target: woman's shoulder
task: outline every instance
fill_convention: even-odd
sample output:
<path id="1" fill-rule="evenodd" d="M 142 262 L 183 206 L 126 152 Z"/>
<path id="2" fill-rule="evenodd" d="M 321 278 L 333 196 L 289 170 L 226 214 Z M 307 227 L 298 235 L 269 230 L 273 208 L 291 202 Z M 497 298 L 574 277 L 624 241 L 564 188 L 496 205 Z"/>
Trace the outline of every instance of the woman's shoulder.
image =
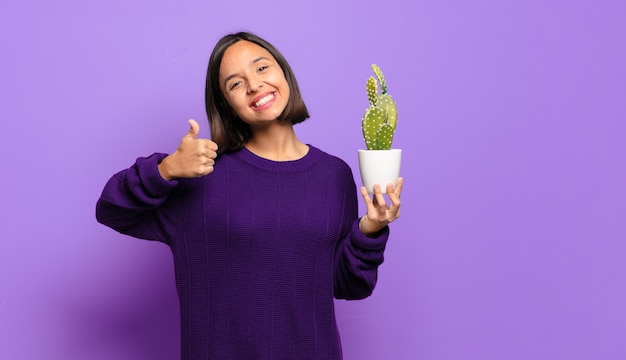
<path id="1" fill-rule="evenodd" d="M 351 175 L 351 169 L 347 162 L 338 156 L 327 152 L 321 149 L 310 144 L 308 144 L 311 152 L 318 153 L 319 158 L 323 159 L 326 164 L 336 170 Z"/>

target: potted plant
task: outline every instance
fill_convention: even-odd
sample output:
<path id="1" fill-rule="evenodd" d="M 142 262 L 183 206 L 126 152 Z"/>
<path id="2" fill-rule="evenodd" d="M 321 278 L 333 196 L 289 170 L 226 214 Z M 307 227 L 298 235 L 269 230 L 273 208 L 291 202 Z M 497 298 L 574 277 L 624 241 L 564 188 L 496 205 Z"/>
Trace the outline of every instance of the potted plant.
<path id="1" fill-rule="evenodd" d="M 358 149 L 358 156 L 360 173 L 363 184 L 369 193 L 373 193 L 374 184 L 380 184 L 383 193 L 386 193 L 386 187 L 389 182 L 395 186 L 399 176 L 401 157 L 401 149 L 390 149 L 397 122 L 397 111 L 395 102 L 388 93 L 387 83 L 381 70 L 377 65 L 373 63 L 372 68 L 376 77 L 370 76 L 367 81 L 367 94 L 370 106 L 366 110 L 362 120 L 362 130 L 367 149 Z M 379 82 L 381 91 L 377 91 Z"/>

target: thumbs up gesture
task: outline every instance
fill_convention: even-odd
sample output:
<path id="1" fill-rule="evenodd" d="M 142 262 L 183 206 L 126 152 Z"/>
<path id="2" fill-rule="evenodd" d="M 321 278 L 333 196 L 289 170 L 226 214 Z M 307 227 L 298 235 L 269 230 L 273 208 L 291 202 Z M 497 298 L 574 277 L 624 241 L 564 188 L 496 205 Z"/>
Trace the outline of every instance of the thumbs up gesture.
<path id="1" fill-rule="evenodd" d="M 200 177 L 208 174 L 213 171 L 218 147 L 216 143 L 208 139 L 198 138 L 200 128 L 198 123 L 194 119 L 189 120 L 190 129 L 182 138 L 175 152 L 163 159 L 158 168 L 162 177 L 167 180 L 172 180 L 178 178 L 191 178 Z"/>

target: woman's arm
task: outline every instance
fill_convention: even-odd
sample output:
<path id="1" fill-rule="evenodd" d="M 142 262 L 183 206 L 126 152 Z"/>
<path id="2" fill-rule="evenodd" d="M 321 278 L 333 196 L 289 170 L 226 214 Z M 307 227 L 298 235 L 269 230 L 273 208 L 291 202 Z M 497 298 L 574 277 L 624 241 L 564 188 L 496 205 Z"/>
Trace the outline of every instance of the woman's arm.
<path id="1" fill-rule="evenodd" d="M 204 176 L 212 172 L 214 168 L 217 146 L 212 140 L 198 138 L 200 128 L 196 120 L 190 119 L 188 132 L 183 136 L 175 152 L 170 155 L 162 154 L 155 154 L 147 158 L 139 158 L 133 166 L 114 175 L 106 185 L 101 196 L 96 205 L 96 217 L 99 222 L 125 234 L 144 239 L 167 241 L 167 234 L 173 231 L 181 217 L 180 210 L 167 212 L 159 211 L 172 191 L 178 186 L 180 178 L 196 178 Z M 173 206 L 181 204 L 178 200 Z"/>
<path id="2" fill-rule="evenodd" d="M 134 237 L 152 240 L 167 241 L 167 233 L 164 229 L 175 225 L 164 223 L 165 218 L 157 213 L 157 209 L 164 204 L 169 195 L 178 185 L 178 180 L 169 181 L 162 178 L 157 165 L 168 155 L 156 153 L 146 158 L 139 158 L 133 166 L 114 175 L 106 184 L 96 206 L 96 217 L 97 221 L 117 231 Z"/>
<path id="3" fill-rule="evenodd" d="M 355 183 L 351 175 L 344 193 L 344 210 L 342 235 L 335 252 L 335 274 L 334 293 L 336 298 L 347 299 L 361 299 L 370 296 L 376 286 L 378 268 L 384 261 L 384 251 L 389 235 L 389 228 L 388 224 L 399 216 L 399 197 L 402 185 L 401 179 L 394 190 L 391 185 L 390 198 L 392 202 L 391 208 L 387 206 L 381 194 L 375 194 L 373 202 L 369 197 L 366 192 L 364 196 L 368 211 L 366 215 L 357 220 L 358 208 Z"/>

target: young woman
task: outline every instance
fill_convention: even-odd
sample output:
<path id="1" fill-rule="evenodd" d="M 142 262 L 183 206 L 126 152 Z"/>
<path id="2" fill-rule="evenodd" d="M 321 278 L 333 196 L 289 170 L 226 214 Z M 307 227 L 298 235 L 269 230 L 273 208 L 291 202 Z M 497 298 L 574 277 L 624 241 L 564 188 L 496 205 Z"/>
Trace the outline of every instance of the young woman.
<path id="1" fill-rule="evenodd" d="M 206 86 L 206 106 L 213 140 L 198 138 L 199 126 L 195 120 L 189 120 L 190 129 L 171 155 L 159 153 L 137 160 L 133 166 L 114 175 L 106 185 L 96 207 L 98 221 L 122 233 L 139 238 L 160 241 L 170 246 L 174 258 L 176 285 L 180 300 L 182 359 L 341 359 L 341 347 L 334 312 L 334 299 L 362 299 L 372 294 L 389 232 L 388 224 L 398 218 L 402 180 L 386 186 L 390 205 L 386 203 L 378 185 L 372 199 L 362 187 L 361 192 L 368 212 L 362 217 L 358 217 L 357 191 L 351 170 L 345 162 L 297 139 L 293 126 L 309 117 L 292 70 L 284 58 L 271 44 L 248 32 L 223 36 L 214 49 L 209 62 Z"/>

